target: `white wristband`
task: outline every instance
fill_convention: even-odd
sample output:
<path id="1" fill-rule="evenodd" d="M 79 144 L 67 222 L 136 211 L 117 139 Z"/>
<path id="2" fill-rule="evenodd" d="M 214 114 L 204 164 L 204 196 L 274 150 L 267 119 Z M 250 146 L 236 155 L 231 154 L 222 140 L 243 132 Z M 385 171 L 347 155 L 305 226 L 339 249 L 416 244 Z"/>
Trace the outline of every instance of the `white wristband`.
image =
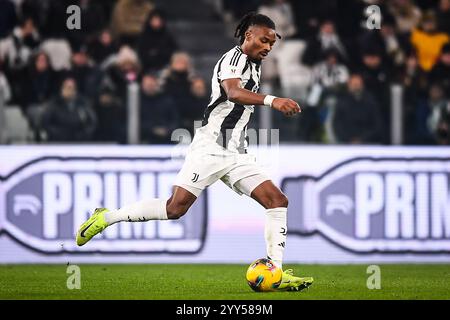
<path id="1" fill-rule="evenodd" d="M 272 107 L 273 100 L 278 97 L 276 97 L 271 95 L 266 95 L 264 99 L 264 105 L 267 106 Z"/>

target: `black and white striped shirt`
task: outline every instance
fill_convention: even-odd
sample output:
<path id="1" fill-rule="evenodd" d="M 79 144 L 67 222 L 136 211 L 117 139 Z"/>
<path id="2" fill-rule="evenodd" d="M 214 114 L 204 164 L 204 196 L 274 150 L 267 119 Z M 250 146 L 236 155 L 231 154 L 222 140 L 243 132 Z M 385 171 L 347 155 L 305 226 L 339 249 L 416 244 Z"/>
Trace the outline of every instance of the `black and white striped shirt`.
<path id="1" fill-rule="evenodd" d="M 221 57 L 221 58 L 215 66 L 212 78 L 212 89 L 211 100 L 205 111 L 203 120 L 202 127 L 197 130 L 194 142 L 205 144 L 214 144 L 213 148 L 218 146 L 235 153 L 246 153 L 248 144 L 247 137 L 247 126 L 254 109 L 254 105 L 242 105 L 234 103 L 228 100 L 225 92 L 221 85 L 221 81 L 234 78 L 240 78 L 242 87 L 254 92 L 258 92 L 260 85 L 261 68 L 260 63 L 252 62 L 239 46 L 236 46 Z"/>

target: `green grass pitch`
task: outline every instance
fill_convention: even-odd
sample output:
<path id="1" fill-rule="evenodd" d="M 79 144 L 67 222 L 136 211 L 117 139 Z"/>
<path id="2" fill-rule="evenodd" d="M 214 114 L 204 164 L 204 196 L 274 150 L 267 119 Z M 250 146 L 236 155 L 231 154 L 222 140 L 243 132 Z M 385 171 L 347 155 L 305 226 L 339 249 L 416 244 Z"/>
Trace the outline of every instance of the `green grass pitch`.
<path id="1" fill-rule="evenodd" d="M 370 275 L 366 273 L 367 265 L 286 265 L 285 268 L 293 268 L 297 274 L 315 277 L 315 283 L 308 290 L 292 292 L 254 293 L 247 285 L 245 279 L 246 265 L 187 265 L 173 264 L 169 265 L 152 264 L 148 265 L 79 265 L 81 270 L 81 290 L 68 290 L 66 284 L 69 276 L 66 265 L 0 265 L 0 299 L 165 299 L 169 300 L 212 299 L 236 299 L 240 300 L 269 299 L 431 299 L 450 299 L 450 265 L 381 265 L 381 289 L 369 290 L 366 285 L 367 279 Z"/>

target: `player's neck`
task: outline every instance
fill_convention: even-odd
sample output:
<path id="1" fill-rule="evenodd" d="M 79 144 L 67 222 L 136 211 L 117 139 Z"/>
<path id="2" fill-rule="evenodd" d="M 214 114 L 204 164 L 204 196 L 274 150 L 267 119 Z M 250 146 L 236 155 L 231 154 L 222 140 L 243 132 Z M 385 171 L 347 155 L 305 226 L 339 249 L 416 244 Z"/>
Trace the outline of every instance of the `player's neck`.
<path id="1" fill-rule="evenodd" d="M 243 44 L 239 45 L 238 46 L 244 54 L 245 54 L 249 57 L 250 61 L 251 61 L 259 65 L 263 61 L 256 59 L 252 59 L 249 53 L 250 53 L 250 52 L 245 42 Z"/>
<path id="2" fill-rule="evenodd" d="M 242 52 L 248 56 L 249 56 L 249 50 L 245 43 L 245 42 L 242 44 L 237 46 L 241 49 Z"/>

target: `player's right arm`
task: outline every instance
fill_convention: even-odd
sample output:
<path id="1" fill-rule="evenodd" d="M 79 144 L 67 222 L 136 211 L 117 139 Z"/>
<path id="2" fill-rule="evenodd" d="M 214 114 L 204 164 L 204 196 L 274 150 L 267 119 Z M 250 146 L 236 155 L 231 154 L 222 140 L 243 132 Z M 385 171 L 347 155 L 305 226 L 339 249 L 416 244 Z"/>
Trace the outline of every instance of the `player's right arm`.
<path id="1" fill-rule="evenodd" d="M 264 105 L 264 102 L 266 95 L 255 93 L 242 87 L 241 80 L 240 78 L 229 78 L 231 79 L 226 79 L 220 82 L 227 96 L 228 100 L 235 103 L 245 105 Z M 280 98 L 276 97 L 272 102 L 272 107 L 287 116 L 292 116 L 302 111 L 297 103 L 291 99 L 285 98 Z"/>
<path id="2" fill-rule="evenodd" d="M 242 87 L 242 76 L 247 64 L 247 56 L 244 54 L 233 50 L 226 54 L 222 59 L 219 65 L 218 78 L 227 96 L 227 99 L 232 102 L 243 105 L 268 105 L 288 116 L 292 116 L 301 111 L 299 105 L 293 100 L 285 98 L 276 98 L 272 100 L 269 95 L 266 100 L 266 95 L 255 93 Z"/>

